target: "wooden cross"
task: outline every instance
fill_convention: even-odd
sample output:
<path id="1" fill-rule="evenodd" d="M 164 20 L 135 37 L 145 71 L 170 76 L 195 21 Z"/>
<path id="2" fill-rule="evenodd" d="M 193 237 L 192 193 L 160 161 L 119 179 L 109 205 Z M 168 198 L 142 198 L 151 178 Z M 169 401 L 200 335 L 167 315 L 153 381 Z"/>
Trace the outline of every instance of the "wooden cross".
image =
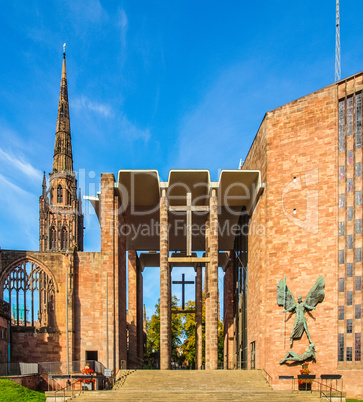
<path id="1" fill-rule="evenodd" d="M 182 281 L 172 281 L 173 284 L 181 284 L 182 286 L 182 310 L 186 309 L 185 308 L 185 285 L 188 284 L 194 284 L 194 281 L 185 281 L 185 275 L 183 272 L 182 277 Z"/>
<path id="2" fill-rule="evenodd" d="M 186 196 L 186 206 L 170 206 L 169 209 L 170 211 L 181 212 L 186 212 L 187 214 L 187 225 L 186 230 L 187 228 L 186 238 L 187 236 L 186 252 L 187 256 L 192 256 L 192 212 L 195 211 L 209 211 L 209 207 L 207 206 L 193 206 L 192 203 L 192 199 L 191 194 L 189 191 Z"/>

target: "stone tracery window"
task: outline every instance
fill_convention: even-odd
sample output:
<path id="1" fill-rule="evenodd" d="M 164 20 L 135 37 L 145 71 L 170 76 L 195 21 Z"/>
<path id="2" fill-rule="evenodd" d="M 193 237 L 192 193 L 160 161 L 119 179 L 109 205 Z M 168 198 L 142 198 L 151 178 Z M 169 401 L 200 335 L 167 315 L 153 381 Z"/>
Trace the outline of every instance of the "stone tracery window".
<path id="1" fill-rule="evenodd" d="M 49 238 L 50 242 L 49 246 L 50 250 L 55 250 L 57 247 L 57 239 L 56 230 L 54 226 L 53 225 L 50 229 L 50 236 Z"/>
<path id="2" fill-rule="evenodd" d="M 62 228 L 61 237 L 61 249 L 63 250 L 67 250 L 68 248 L 68 233 L 66 227 L 64 227 Z"/>
<path id="3" fill-rule="evenodd" d="M 55 288 L 52 278 L 41 268 L 35 263 L 28 261 L 23 261 L 11 270 L 3 283 L 3 299 L 9 303 L 11 307 L 11 325 L 18 326 L 50 327 L 54 326 L 55 320 L 54 314 Z"/>
<path id="4" fill-rule="evenodd" d="M 62 203 L 63 201 L 63 189 L 61 185 L 58 185 L 57 190 L 57 203 Z"/>

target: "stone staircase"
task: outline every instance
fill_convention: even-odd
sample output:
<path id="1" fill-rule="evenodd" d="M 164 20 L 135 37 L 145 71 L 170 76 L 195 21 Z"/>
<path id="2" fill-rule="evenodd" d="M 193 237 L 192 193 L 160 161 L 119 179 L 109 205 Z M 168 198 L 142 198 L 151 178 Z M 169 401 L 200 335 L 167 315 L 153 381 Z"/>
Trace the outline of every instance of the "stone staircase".
<path id="1" fill-rule="evenodd" d="M 115 384 L 112 391 L 92 391 L 84 392 L 72 400 L 77 402 L 86 401 L 211 401 L 215 400 L 224 401 L 260 401 L 269 402 L 277 401 L 281 402 L 306 401 L 316 402 L 321 400 L 316 394 L 308 392 L 274 391 L 266 381 L 260 370 L 247 371 L 243 370 L 215 371 L 173 370 L 168 371 L 150 370 L 140 370 L 130 373 L 125 380 Z"/>

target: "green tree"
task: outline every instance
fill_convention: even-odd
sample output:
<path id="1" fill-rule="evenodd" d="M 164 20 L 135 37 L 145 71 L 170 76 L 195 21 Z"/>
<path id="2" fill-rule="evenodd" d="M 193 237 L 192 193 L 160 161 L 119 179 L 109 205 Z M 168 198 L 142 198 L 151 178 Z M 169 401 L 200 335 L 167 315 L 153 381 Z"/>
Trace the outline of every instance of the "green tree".
<path id="1" fill-rule="evenodd" d="M 194 313 L 184 313 L 183 316 L 183 338 L 185 339 L 182 348 L 185 359 L 191 367 L 195 367 L 196 357 L 196 352 L 195 343 L 196 345 L 195 332 L 196 326 Z M 223 363 L 224 334 L 223 333 L 223 323 L 220 321 L 218 321 L 218 363 Z M 203 359 L 203 365 L 205 362 L 205 309 L 204 296 L 203 294 L 202 315 L 202 323 L 203 335 L 202 339 Z M 186 305 L 186 310 L 191 310 L 195 309 L 195 303 L 190 301 Z"/>
<path id="2" fill-rule="evenodd" d="M 195 319 L 195 313 L 180 313 L 178 314 L 172 314 L 172 360 L 181 364 L 187 360 L 189 367 L 195 367 L 196 355 L 195 344 L 195 330 L 196 326 Z M 155 306 L 156 310 L 151 319 L 147 321 L 147 354 L 149 355 L 154 352 L 160 351 L 160 299 Z M 223 324 L 220 320 L 218 323 L 218 362 L 223 363 L 223 349 L 224 345 Z M 204 296 L 203 294 L 202 315 L 202 321 L 203 337 L 202 341 L 203 355 L 203 365 L 205 362 L 205 311 Z M 172 310 L 181 310 L 178 306 L 179 300 L 173 295 L 172 304 Z M 195 302 L 187 301 L 185 310 L 195 310 Z"/>
<path id="3" fill-rule="evenodd" d="M 155 306 L 155 313 L 150 320 L 148 319 L 146 324 L 147 342 L 147 354 L 149 355 L 160 350 L 160 298 Z"/>
<path id="4" fill-rule="evenodd" d="M 224 360 L 224 326 L 223 322 L 219 321 L 218 322 L 218 363 L 222 364 Z"/>
<path id="5" fill-rule="evenodd" d="M 194 313 L 184 313 L 183 316 L 184 327 L 183 328 L 183 333 L 184 343 L 182 344 L 182 348 L 184 359 L 188 362 L 189 366 L 193 367 L 195 366 L 196 356 L 195 344 L 196 344 L 195 332 L 196 328 L 195 315 Z M 195 302 L 188 301 L 186 305 L 186 310 L 191 310 L 195 309 Z M 204 332 L 203 334 L 203 340 L 204 338 Z M 204 312 L 204 306 L 203 309 Z"/>
<path id="6" fill-rule="evenodd" d="M 155 313 L 150 320 L 147 320 L 146 328 L 147 336 L 147 354 L 149 355 L 155 352 L 160 351 L 160 298 L 155 306 Z M 175 362 L 179 360 L 178 346 L 180 348 L 182 332 L 183 327 L 181 314 L 172 314 L 171 330 L 172 334 L 171 340 L 172 346 L 172 358 Z M 179 301 L 176 296 L 173 296 L 171 304 L 173 310 L 178 310 L 178 303 Z"/>

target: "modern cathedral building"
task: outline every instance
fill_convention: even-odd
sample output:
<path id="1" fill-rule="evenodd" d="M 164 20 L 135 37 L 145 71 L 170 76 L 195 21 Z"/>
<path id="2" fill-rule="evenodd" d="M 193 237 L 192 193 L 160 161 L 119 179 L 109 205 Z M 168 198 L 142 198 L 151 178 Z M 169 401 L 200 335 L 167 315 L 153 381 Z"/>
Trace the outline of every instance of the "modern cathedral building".
<path id="1" fill-rule="evenodd" d="M 143 315 L 143 268 L 160 266 L 160 369 L 171 369 L 171 270 L 176 266 L 195 269 L 196 368 L 218 369 L 218 321 L 219 309 L 218 268 L 224 269 L 224 369 L 264 369 L 271 375 L 273 387 L 282 388 L 281 375 L 297 375 L 302 361 L 309 360 L 312 374 L 342 374 L 345 390 L 351 395 L 363 397 L 361 344 L 362 326 L 362 105 L 363 73 L 359 73 L 266 113 L 243 166 L 238 170 L 223 170 L 217 182 L 211 181 L 209 170 L 171 170 L 167 181 L 162 181 L 156 170 L 119 170 L 117 177 L 109 173 L 101 175 L 101 193 L 85 197 L 94 205 L 101 227 L 101 252 L 83 252 L 83 216 L 73 165 L 65 56 L 64 54 L 53 164 L 48 187 L 45 178 L 39 204 L 39 251 L 0 250 L 1 324 L 0 356 L 2 361 L 77 361 L 94 358 L 115 371 L 125 366 L 136 367 L 142 362 L 144 350 Z M 205 308 L 205 356 L 202 347 L 202 304 Z"/>

